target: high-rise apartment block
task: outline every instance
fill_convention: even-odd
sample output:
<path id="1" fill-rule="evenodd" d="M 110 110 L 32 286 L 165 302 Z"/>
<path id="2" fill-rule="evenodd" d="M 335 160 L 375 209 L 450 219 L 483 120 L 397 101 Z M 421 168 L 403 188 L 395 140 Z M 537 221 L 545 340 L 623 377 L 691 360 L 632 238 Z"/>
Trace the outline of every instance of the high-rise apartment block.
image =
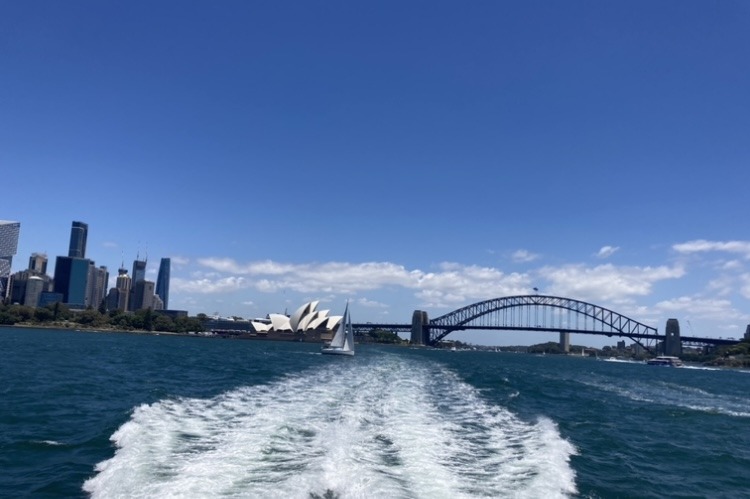
<path id="1" fill-rule="evenodd" d="M 69 250 L 68 256 L 72 258 L 85 258 L 88 228 L 88 224 L 78 221 L 73 221 L 71 231 Z"/>
<path id="2" fill-rule="evenodd" d="M 156 295 L 158 295 L 162 302 L 163 309 L 168 309 L 169 291 L 171 264 L 171 258 L 161 258 L 156 284 Z"/>
<path id="3" fill-rule="evenodd" d="M 13 256 L 16 254 L 20 232 L 20 223 L 11 221 L 0 220 L 0 299 L 4 298 L 8 295 L 9 289 L 9 280 Z"/>

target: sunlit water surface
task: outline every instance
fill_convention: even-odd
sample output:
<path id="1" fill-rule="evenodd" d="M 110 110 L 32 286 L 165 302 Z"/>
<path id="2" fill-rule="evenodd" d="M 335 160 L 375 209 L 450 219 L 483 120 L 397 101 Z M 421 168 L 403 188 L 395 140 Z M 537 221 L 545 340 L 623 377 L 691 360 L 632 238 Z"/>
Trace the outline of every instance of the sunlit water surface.
<path id="1" fill-rule="evenodd" d="M 0 488 L 7 497 L 168 497 L 351 498 L 747 497 L 750 490 L 745 475 L 750 466 L 750 375 L 741 371 L 659 367 L 582 358 L 469 351 L 455 352 L 361 345 L 353 358 L 322 356 L 314 344 L 9 328 L 0 328 Z"/>

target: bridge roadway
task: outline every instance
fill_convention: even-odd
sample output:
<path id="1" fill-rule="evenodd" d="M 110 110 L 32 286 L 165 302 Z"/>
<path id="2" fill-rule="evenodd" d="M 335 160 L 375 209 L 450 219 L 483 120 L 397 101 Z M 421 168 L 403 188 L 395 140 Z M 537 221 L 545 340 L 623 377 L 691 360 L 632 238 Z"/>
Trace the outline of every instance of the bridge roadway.
<path id="1" fill-rule="evenodd" d="M 436 330 L 444 331 L 449 328 L 449 332 L 463 330 L 489 330 L 564 333 L 597 335 L 610 337 L 614 336 L 644 339 L 656 339 L 660 341 L 664 340 L 665 335 L 658 335 L 635 333 L 626 333 L 610 331 L 601 331 L 563 328 L 541 327 L 506 326 L 478 326 L 447 328 L 443 326 L 436 326 Z M 382 330 L 397 333 L 412 333 L 412 324 L 384 323 L 369 323 L 353 323 L 352 326 L 355 334 L 366 334 L 375 330 Z M 740 340 L 691 336 L 681 336 L 682 343 L 697 345 L 706 345 L 717 346 L 738 344 Z M 432 325 L 425 328 L 432 329 Z"/>

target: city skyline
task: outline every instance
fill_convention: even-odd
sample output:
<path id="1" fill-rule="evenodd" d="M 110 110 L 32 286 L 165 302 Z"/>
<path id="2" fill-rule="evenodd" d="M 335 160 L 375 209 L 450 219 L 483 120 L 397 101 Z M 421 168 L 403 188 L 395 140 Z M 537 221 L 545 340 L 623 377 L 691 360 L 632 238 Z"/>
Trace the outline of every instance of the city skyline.
<path id="1" fill-rule="evenodd" d="M 740 338 L 750 320 L 750 240 L 744 219 L 750 155 L 750 68 L 743 62 L 750 48 L 750 12 L 743 4 L 690 2 L 525 3 L 467 4 L 439 1 L 429 4 L 316 5 L 299 2 L 272 4 L 110 6 L 87 2 L 79 10 L 44 1 L 44 8 L 4 4 L 0 21 L 8 40 L 0 56 L 8 77 L 0 84 L 8 96 L 0 126 L 0 165 L 7 188 L 0 218 L 20 221 L 21 233 L 12 271 L 20 271 L 31 254 L 68 255 L 70 221 L 88 223 L 86 257 L 109 268 L 109 287 L 113 287 L 120 262 L 149 258 L 144 274 L 155 283 L 161 258 L 171 258 L 169 309 L 250 318 L 291 310 L 312 299 L 339 314 L 348 299 L 353 322 L 409 322 L 415 308 L 437 316 L 481 300 L 537 292 L 595 303 L 664 331 L 667 318 L 678 318 L 683 335 Z M 457 338 L 483 344 L 555 342 L 554 335 L 468 333 Z M 597 345 L 595 338 L 573 338 L 570 342 Z"/>

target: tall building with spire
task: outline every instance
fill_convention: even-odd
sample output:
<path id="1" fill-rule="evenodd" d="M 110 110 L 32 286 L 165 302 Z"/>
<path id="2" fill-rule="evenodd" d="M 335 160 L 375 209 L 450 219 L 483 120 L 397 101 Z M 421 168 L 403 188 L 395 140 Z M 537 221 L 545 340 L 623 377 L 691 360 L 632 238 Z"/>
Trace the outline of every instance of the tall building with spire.
<path id="1" fill-rule="evenodd" d="M 171 262 L 171 258 L 161 258 L 156 284 L 156 295 L 158 295 L 162 302 L 163 309 L 167 310 L 168 308 Z"/>
<path id="2" fill-rule="evenodd" d="M 8 294 L 10 288 L 9 284 L 12 261 L 13 256 L 16 254 L 20 232 L 20 222 L 0 220 L 0 299 L 4 299 Z"/>
<path id="3" fill-rule="evenodd" d="M 118 275 L 116 279 L 115 287 L 110 290 L 108 301 L 108 309 L 111 310 L 117 309 L 121 311 L 125 311 L 129 309 L 129 304 L 131 289 L 131 279 L 126 268 L 124 268 L 124 262 L 118 270 Z"/>
<path id="4" fill-rule="evenodd" d="M 69 250 L 68 256 L 74 258 L 85 258 L 87 238 L 88 228 L 88 224 L 78 221 L 73 221 L 71 231 Z"/>

